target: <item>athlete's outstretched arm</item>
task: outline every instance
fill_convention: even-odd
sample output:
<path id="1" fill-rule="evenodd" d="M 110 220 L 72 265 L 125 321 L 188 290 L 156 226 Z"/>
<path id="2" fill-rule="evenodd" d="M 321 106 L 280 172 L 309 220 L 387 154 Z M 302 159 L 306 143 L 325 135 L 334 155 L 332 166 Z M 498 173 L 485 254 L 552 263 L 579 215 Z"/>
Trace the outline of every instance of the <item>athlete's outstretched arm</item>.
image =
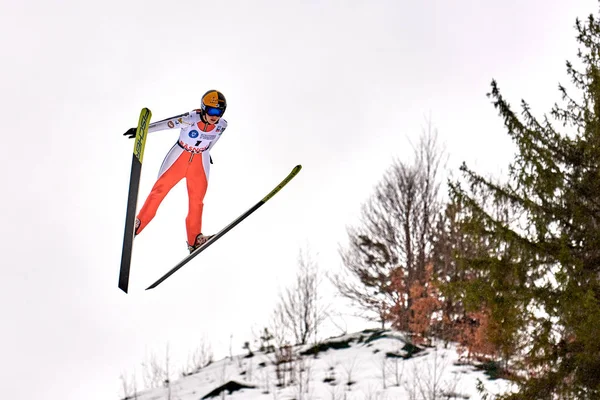
<path id="1" fill-rule="evenodd" d="M 182 114 L 170 118 L 154 122 L 149 125 L 148 133 L 152 132 L 182 127 L 182 125 L 189 125 L 189 121 L 190 112 Z"/>
<path id="2" fill-rule="evenodd" d="M 184 125 L 189 125 L 188 118 L 189 120 L 190 112 L 182 114 L 173 117 L 151 123 L 148 128 L 148 133 L 153 132 L 170 129 L 176 128 L 180 128 Z M 127 131 L 123 135 L 129 138 L 135 138 L 136 134 L 136 128 L 131 128 Z"/>

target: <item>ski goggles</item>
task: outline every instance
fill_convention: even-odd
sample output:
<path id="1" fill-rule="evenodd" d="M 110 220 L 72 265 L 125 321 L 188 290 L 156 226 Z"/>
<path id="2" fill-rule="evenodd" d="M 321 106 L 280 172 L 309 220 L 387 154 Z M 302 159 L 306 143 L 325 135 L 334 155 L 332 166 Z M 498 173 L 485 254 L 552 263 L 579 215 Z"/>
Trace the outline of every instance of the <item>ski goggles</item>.
<path id="1" fill-rule="evenodd" d="M 215 116 L 220 117 L 224 114 L 225 110 L 220 108 L 205 106 L 204 110 L 207 115 L 211 116 Z"/>

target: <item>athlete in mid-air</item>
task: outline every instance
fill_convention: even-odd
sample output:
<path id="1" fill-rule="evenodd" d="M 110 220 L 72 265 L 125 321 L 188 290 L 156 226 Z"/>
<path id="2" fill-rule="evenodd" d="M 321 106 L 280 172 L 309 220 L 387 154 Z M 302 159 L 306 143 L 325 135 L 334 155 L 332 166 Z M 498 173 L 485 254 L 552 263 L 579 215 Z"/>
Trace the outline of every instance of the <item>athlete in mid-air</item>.
<path id="1" fill-rule="evenodd" d="M 216 90 L 210 90 L 202 96 L 201 107 L 190 112 L 150 124 L 148 129 L 148 133 L 162 130 L 179 128 L 180 132 L 178 141 L 170 150 L 166 156 L 159 171 L 158 178 L 137 216 L 135 223 L 135 235 L 139 235 L 154 217 L 160 204 L 167 194 L 182 178 L 186 178 L 189 205 L 188 214 L 186 218 L 187 242 L 190 254 L 213 236 L 201 234 L 202 224 L 203 202 L 207 190 L 211 160 L 210 151 L 227 127 L 227 121 L 222 118 L 227 106 L 226 100 L 223 94 Z M 136 128 L 132 128 L 124 135 L 131 138 L 135 137 Z"/>

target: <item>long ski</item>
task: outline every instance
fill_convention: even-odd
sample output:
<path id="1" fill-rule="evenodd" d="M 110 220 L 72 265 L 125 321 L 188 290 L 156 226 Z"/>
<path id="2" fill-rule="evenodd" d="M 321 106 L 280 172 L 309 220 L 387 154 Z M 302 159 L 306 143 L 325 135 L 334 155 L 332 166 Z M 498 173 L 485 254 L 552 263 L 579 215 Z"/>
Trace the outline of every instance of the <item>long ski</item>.
<path id="1" fill-rule="evenodd" d="M 148 108 L 143 108 L 140 114 L 137 127 L 133 153 L 127 207 L 123 245 L 119 279 L 119 287 L 127 294 L 129 278 L 134 234 L 134 230 L 137 202 L 143 157 L 148 129 L 152 113 Z"/>
<path id="2" fill-rule="evenodd" d="M 257 203 L 216 234 L 209 240 L 197 249 L 191 253 L 164 275 L 145 290 L 152 289 L 156 287 L 174 273 L 211 245 L 250 215 L 263 205 L 276 194 L 299 173 L 301 169 L 301 165 L 296 165 L 284 180 L 282 180 L 276 187 Z"/>

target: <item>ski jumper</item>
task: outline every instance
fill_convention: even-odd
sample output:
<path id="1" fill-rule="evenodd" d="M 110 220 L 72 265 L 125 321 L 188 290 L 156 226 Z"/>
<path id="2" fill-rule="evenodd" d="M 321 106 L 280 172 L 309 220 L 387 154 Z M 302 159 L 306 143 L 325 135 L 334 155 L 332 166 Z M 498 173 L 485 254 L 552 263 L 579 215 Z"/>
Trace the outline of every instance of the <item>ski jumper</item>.
<path id="1" fill-rule="evenodd" d="M 189 203 L 188 214 L 186 218 L 187 242 L 191 244 L 195 243 L 197 235 L 201 233 L 202 223 L 203 200 L 207 190 L 210 166 L 210 151 L 221 136 L 227 126 L 227 121 L 222 118 L 215 124 L 209 124 L 202 121 L 199 109 L 191 112 L 153 123 L 149 125 L 148 133 L 162 130 L 180 128 L 180 135 L 178 141 L 170 150 L 166 156 L 159 171 L 158 178 L 137 217 L 141 222 L 135 234 L 140 233 L 154 217 L 160 204 L 168 193 L 182 178 L 186 178 Z"/>

